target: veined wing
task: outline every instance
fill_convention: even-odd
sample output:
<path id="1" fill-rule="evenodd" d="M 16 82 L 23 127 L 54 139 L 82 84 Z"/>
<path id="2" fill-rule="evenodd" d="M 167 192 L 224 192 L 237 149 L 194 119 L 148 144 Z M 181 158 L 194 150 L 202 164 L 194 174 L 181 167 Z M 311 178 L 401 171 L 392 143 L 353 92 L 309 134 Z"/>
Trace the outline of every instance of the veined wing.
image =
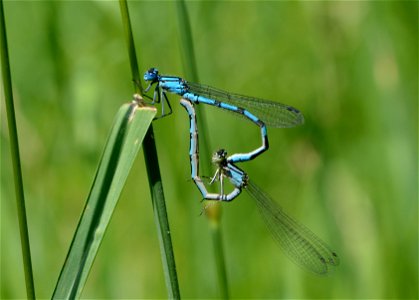
<path id="1" fill-rule="evenodd" d="M 297 264 L 317 274 L 323 275 L 327 273 L 330 266 L 337 266 L 339 263 L 339 259 L 336 253 L 329 248 L 329 246 L 318 237 L 309 229 L 286 214 L 269 196 L 253 183 L 249 181 L 246 189 L 251 196 L 255 199 L 260 212 L 265 222 L 275 239 L 291 260 Z"/>
<path id="2" fill-rule="evenodd" d="M 304 118 L 302 113 L 297 109 L 291 106 L 272 101 L 226 92 L 212 87 L 195 83 L 187 82 L 187 86 L 189 87 L 189 91 L 205 97 L 246 109 L 250 112 L 254 114 L 268 126 L 280 128 L 294 127 L 304 123 Z"/>

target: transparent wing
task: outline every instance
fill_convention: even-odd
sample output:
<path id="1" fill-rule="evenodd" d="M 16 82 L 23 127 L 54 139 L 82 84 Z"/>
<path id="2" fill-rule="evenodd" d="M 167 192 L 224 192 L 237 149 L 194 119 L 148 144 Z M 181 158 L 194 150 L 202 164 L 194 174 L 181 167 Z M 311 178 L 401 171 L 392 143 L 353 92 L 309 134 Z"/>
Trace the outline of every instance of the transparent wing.
<path id="1" fill-rule="evenodd" d="M 302 113 L 297 109 L 291 106 L 268 100 L 245 96 L 227 92 L 211 87 L 195 83 L 186 82 L 190 92 L 195 93 L 208 98 L 234 105 L 238 107 L 243 108 L 254 114 L 267 125 L 278 128 L 293 127 L 304 123 L 304 118 Z"/>
<path id="2" fill-rule="evenodd" d="M 325 242 L 324 242 L 305 226 L 299 223 L 284 212 L 269 196 L 253 183 L 249 181 L 246 189 L 251 196 L 255 199 L 259 210 L 267 226 L 276 240 L 291 260 L 297 264 L 317 274 L 323 275 L 327 273 L 330 266 L 335 266 L 339 264 L 339 259 L 336 253 L 329 248 Z"/>

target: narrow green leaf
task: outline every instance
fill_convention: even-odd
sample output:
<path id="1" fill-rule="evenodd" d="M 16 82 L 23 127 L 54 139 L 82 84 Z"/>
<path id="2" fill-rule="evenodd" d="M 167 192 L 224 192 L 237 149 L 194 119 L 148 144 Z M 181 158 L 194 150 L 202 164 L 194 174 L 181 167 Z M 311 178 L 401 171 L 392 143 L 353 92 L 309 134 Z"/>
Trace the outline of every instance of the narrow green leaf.
<path id="1" fill-rule="evenodd" d="M 97 171 L 93 184 L 66 259 L 59 278 L 53 295 L 54 299 L 69 299 L 79 298 L 86 281 L 93 262 L 122 190 L 129 172 L 147 131 L 156 113 L 155 108 L 145 107 L 140 107 L 134 102 L 122 106 L 118 112 Z"/>
<path id="2" fill-rule="evenodd" d="M 128 5 L 126 0 L 119 0 L 121 15 L 124 28 L 126 41 L 128 50 L 128 55 L 130 60 L 130 64 L 132 76 L 135 86 L 136 93 L 139 93 L 142 97 L 143 93 L 143 89 L 140 78 L 138 63 L 136 55 L 135 45 L 133 39 L 132 28 L 129 15 Z"/>
<path id="3" fill-rule="evenodd" d="M 229 293 L 227 275 L 225 261 L 224 250 L 222 236 L 222 232 L 220 229 L 220 221 L 213 221 L 211 224 L 211 232 L 213 244 L 213 248 L 216 266 L 218 278 L 219 289 L 219 293 L 220 298 L 225 299 L 229 299 Z M 221 208 L 215 209 L 216 213 L 221 213 Z M 219 220 L 219 216 L 218 219 L 214 219 Z"/>
<path id="4" fill-rule="evenodd" d="M 6 107 L 10 144 L 11 157 L 13 169 L 16 198 L 17 210 L 21 242 L 22 254 L 25 278 L 26 290 L 28 299 L 35 299 L 35 291 L 32 268 L 31 256 L 27 223 L 22 172 L 21 167 L 19 146 L 14 106 L 11 75 L 9 59 L 7 38 L 4 14 L 3 0 L 0 0 L 0 43 L 1 65 Z"/>
<path id="5" fill-rule="evenodd" d="M 181 299 L 177 275 L 175 260 L 171 238 L 171 234 L 169 224 L 165 202 L 162 183 L 153 131 L 153 127 L 151 125 L 144 139 L 144 154 L 147 172 L 153 205 L 154 219 L 158 230 L 157 234 L 158 234 L 159 241 L 166 286 L 169 299 Z"/>

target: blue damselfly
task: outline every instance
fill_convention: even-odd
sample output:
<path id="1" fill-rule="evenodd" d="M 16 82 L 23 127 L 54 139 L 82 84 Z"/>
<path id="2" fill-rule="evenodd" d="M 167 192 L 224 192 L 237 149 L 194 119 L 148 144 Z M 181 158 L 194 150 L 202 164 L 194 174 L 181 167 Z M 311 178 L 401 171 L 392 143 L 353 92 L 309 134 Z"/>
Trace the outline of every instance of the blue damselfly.
<path id="1" fill-rule="evenodd" d="M 158 102 L 162 102 L 162 116 L 164 116 L 164 101 L 168 104 L 171 114 L 171 108 L 167 97 L 166 92 L 174 93 L 196 104 L 202 103 L 220 108 L 237 114 L 249 120 L 261 128 L 262 145 L 258 148 L 248 153 L 239 153 L 231 155 L 227 160 L 234 163 L 251 160 L 268 149 L 269 145 L 268 141 L 266 125 L 279 128 L 292 127 L 302 124 L 304 120 L 302 113 L 297 109 L 291 106 L 272 101 L 245 96 L 227 92 L 207 86 L 195 83 L 189 82 L 179 77 L 173 76 L 159 75 L 157 68 L 151 68 L 144 74 L 144 80 L 151 82 L 146 89 L 146 93 L 155 84 L 154 94 L 152 103 Z"/>

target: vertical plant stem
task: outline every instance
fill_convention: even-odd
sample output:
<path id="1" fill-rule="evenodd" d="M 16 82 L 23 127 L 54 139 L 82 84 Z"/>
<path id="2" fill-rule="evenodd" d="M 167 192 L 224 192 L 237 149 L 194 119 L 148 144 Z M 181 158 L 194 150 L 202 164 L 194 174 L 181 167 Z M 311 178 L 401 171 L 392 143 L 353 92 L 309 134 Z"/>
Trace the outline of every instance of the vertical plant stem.
<path id="1" fill-rule="evenodd" d="M 31 256 L 27 223 L 23 184 L 23 179 L 22 177 L 19 147 L 14 107 L 9 58 L 6 32 L 4 12 L 3 0 L 0 0 L 0 24 L 1 56 L 2 74 L 5 97 L 10 142 L 10 146 L 13 169 L 18 217 L 24 270 L 25 277 L 27 298 L 30 299 L 35 299 L 35 291 L 32 268 Z"/>
<path id="2" fill-rule="evenodd" d="M 126 0 L 119 1 L 120 5 L 121 14 L 124 27 L 128 51 L 130 62 L 132 77 L 135 85 L 135 89 L 136 93 L 139 93 L 142 97 L 143 90 L 140 79 L 138 63 L 136 55 L 135 46 L 133 39 L 132 29 Z"/>
<path id="3" fill-rule="evenodd" d="M 189 80 L 193 81 L 198 82 L 198 76 L 194 48 L 192 40 L 192 36 L 188 13 L 186 8 L 185 1 L 181 0 L 176 1 L 178 16 L 180 39 L 181 51 L 183 64 L 185 72 Z"/>
<path id="4" fill-rule="evenodd" d="M 219 227 L 219 222 L 211 226 L 211 232 L 213 241 L 214 251 L 214 256 L 216 261 L 218 277 L 218 282 L 220 289 L 220 297 L 224 299 L 228 299 L 229 297 L 228 282 L 227 278 L 225 262 L 223 248 L 222 236 L 222 232 Z"/>
<path id="5" fill-rule="evenodd" d="M 185 74 L 188 80 L 199 82 L 192 36 L 189 18 L 185 3 L 183 0 L 177 0 L 176 2 L 178 17 L 182 58 Z M 212 205 L 206 210 L 206 214 L 212 224 L 211 232 L 213 241 L 214 256 L 216 261 L 217 274 L 220 291 L 220 296 L 225 299 L 229 298 L 227 274 L 222 240 L 221 225 L 221 207 L 219 203 Z M 210 167 L 210 147 L 209 136 L 206 124 L 206 117 L 204 107 L 197 106 L 199 117 L 197 119 L 200 130 L 199 134 L 203 137 L 201 140 L 200 150 L 201 154 L 198 158 L 202 159 L 201 168 L 204 174 L 209 174 Z"/>
<path id="6" fill-rule="evenodd" d="M 180 299 L 180 293 L 179 289 L 174 255 L 173 250 L 169 225 L 163 191 L 163 189 L 159 167 L 157 162 L 158 162 L 156 147 L 152 129 L 151 126 L 143 142 L 143 146 L 146 165 L 150 188 L 153 201 L 153 209 L 157 226 L 164 271 L 167 290 L 169 298 L 176 299 Z"/>
<path id="7" fill-rule="evenodd" d="M 180 294 L 176 270 L 176 267 L 171 237 L 165 202 L 161 177 L 153 131 L 153 126 L 151 125 L 144 139 L 143 148 L 153 205 L 153 207 L 160 245 L 160 249 L 161 253 L 166 285 L 168 292 L 168 297 L 174 299 L 180 299 Z M 130 61 L 132 75 L 136 86 L 136 92 L 142 94 L 143 90 L 140 79 L 138 65 L 128 9 L 126 0 L 119 0 L 122 18 L 124 26 Z"/>

